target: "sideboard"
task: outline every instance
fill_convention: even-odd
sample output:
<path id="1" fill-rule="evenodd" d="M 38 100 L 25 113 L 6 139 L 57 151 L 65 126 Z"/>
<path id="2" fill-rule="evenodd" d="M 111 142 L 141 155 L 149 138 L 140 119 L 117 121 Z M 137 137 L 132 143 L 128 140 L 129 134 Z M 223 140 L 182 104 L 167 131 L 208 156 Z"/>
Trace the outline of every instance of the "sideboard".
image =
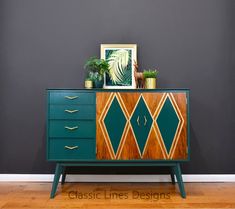
<path id="1" fill-rule="evenodd" d="M 175 183 L 175 175 L 177 180 L 182 197 L 186 198 L 180 167 L 180 163 L 189 161 L 190 146 L 189 145 L 189 89 L 158 89 L 152 90 L 142 89 L 124 90 L 93 89 L 89 90 L 81 89 L 47 89 L 47 161 L 56 161 L 56 168 L 51 193 L 51 198 L 54 198 L 60 177 L 62 175 L 62 185 L 65 181 L 66 175 L 66 167 L 71 166 L 169 166 L 172 182 Z"/>

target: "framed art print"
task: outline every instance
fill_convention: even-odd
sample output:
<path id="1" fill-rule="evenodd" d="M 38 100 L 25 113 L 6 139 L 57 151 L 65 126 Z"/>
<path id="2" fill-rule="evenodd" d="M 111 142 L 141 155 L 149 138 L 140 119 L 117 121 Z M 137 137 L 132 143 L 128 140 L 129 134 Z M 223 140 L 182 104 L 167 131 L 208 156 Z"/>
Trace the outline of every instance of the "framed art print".
<path id="1" fill-rule="evenodd" d="M 110 71 L 104 75 L 104 88 L 117 89 L 131 89 L 136 87 L 135 83 L 134 74 L 134 61 L 138 62 L 137 61 L 137 45 L 135 44 L 101 44 L 101 59 L 105 59 L 109 64 L 110 68 Z"/>

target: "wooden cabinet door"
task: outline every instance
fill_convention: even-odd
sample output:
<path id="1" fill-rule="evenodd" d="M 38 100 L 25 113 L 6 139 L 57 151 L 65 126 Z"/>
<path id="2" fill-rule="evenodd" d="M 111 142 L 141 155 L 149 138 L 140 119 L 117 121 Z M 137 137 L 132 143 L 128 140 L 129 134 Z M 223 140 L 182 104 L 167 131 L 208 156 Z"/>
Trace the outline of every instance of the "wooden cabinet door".
<path id="1" fill-rule="evenodd" d="M 186 93 L 182 92 L 177 93 L 161 92 L 97 92 L 96 97 L 97 104 L 96 115 L 96 133 L 97 159 L 118 159 L 123 160 L 134 159 L 157 160 L 184 160 L 188 158 L 187 131 L 187 100 Z"/>

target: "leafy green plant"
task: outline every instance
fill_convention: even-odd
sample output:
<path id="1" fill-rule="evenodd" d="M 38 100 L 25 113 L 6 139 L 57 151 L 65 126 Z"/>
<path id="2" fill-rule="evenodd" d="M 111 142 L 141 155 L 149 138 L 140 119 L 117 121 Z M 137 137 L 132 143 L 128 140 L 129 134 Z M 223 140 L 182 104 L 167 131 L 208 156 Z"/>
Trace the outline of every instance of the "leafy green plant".
<path id="1" fill-rule="evenodd" d="M 86 80 L 90 80 L 94 82 L 97 81 L 101 81 L 103 78 L 104 77 L 97 72 L 94 72 L 90 71 L 87 76 Z"/>
<path id="2" fill-rule="evenodd" d="M 93 79 L 88 75 L 85 79 L 85 81 L 93 81 Z"/>
<path id="3" fill-rule="evenodd" d="M 95 89 L 96 88 L 101 88 L 103 87 L 104 79 L 104 74 L 109 72 L 110 66 L 109 68 L 109 63 L 103 59 L 99 59 L 95 56 L 93 56 L 88 59 L 85 64 L 84 67 L 87 71 L 87 73 L 86 80 L 90 80 L 93 81 Z"/>
<path id="4" fill-rule="evenodd" d="M 89 72 L 97 73 L 102 76 L 103 76 L 105 72 L 109 73 L 109 66 L 108 62 L 103 59 L 99 59 L 95 56 L 91 57 L 86 61 L 86 62 L 84 66 L 85 69 Z"/>
<path id="5" fill-rule="evenodd" d="M 156 78 L 159 72 L 158 70 L 154 69 L 148 69 L 150 70 L 145 70 L 143 71 L 143 75 L 145 79 L 148 78 Z"/>

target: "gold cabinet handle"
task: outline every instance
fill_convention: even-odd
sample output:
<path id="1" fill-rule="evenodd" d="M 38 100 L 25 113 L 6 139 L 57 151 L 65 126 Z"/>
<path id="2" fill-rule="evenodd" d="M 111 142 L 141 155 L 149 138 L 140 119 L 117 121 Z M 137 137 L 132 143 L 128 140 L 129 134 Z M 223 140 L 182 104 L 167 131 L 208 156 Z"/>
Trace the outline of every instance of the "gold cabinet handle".
<path id="1" fill-rule="evenodd" d="M 147 123 L 147 119 L 145 115 L 144 116 L 144 125 L 145 127 Z"/>
<path id="2" fill-rule="evenodd" d="M 79 128 L 78 127 L 78 126 L 71 127 L 67 126 L 65 126 L 65 129 L 71 130 L 71 131 Z"/>
<path id="3" fill-rule="evenodd" d="M 74 113 L 79 111 L 77 110 L 71 110 L 65 109 L 67 110 L 63 110 L 68 113 Z"/>
<path id="4" fill-rule="evenodd" d="M 138 115 L 137 119 L 137 123 L 139 127 L 140 126 L 140 122 L 139 121 L 140 117 Z"/>
<path id="5" fill-rule="evenodd" d="M 73 100 L 79 97 L 77 96 L 65 96 L 66 99 Z"/>
<path id="6" fill-rule="evenodd" d="M 63 148 L 71 150 L 78 149 L 78 146 L 66 146 Z"/>

